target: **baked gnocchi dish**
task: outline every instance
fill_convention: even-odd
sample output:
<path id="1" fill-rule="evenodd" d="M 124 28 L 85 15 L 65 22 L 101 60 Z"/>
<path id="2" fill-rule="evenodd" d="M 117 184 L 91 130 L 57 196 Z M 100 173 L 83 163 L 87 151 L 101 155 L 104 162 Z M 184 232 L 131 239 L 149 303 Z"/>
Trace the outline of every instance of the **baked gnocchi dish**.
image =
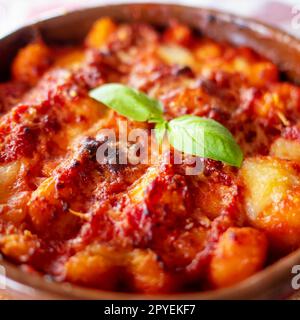
<path id="1" fill-rule="evenodd" d="M 231 286 L 246 279 L 300 246 L 300 87 L 282 79 L 276 65 L 247 47 L 237 47 L 206 38 L 179 22 L 173 21 L 163 30 L 147 24 L 137 23 L 119 23 L 105 16 L 95 22 L 81 45 L 71 46 L 54 46 L 46 44 L 40 36 L 19 50 L 12 63 L 10 80 L 0 84 L 0 251 L 4 258 L 20 266 L 26 272 L 44 276 L 56 282 L 67 282 L 91 288 L 114 291 L 136 292 L 148 294 L 211 290 Z M 203 119 L 214 120 L 219 131 L 228 130 L 241 150 L 244 157 L 237 166 L 212 156 L 196 156 L 202 168 L 197 174 L 186 174 L 187 163 L 172 161 L 180 150 L 176 150 L 176 138 L 164 139 L 162 145 L 169 145 L 166 151 L 159 145 L 153 161 L 124 164 L 119 161 L 121 154 L 126 154 L 139 143 L 115 140 L 115 161 L 100 163 L 97 159 L 97 151 L 106 141 L 102 133 L 105 128 L 118 133 L 126 126 L 128 130 L 140 129 L 149 134 L 146 139 L 152 140 L 150 133 L 155 126 L 155 121 L 136 121 L 91 97 L 90 91 L 112 83 L 124 85 L 160 103 L 163 114 L 165 128 L 169 128 L 173 120 L 187 115 Z M 118 106 L 126 104 L 125 98 L 117 100 Z M 226 149 L 220 141 L 219 148 L 226 154 Z"/>

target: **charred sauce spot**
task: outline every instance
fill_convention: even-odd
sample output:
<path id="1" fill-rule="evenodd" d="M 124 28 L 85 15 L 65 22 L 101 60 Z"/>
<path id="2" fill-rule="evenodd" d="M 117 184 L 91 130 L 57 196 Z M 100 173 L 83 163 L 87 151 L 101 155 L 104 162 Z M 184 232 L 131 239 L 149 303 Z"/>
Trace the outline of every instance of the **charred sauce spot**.
<path id="1" fill-rule="evenodd" d="M 195 74 L 192 69 L 188 66 L 174 66 L 171 71 L 171 74 L 175 76 L 183 76 L 191 77 L 191 78 L 195 76 Z"/>
<path id="2" fill-rule="evenodd" d="M 100 142 L 96 140 L 89 137 L 84 142 L 82 146 L 83 150 L 88 152 L 91 157 L 94 157 L 96 155 L 97 149 L 100 145 Z"/>
<path id="3" fill-rule="evenodd" d="M 128 164 L 123 162 L 127 162 L 127 155 L 124 150 L 123 150 L 118 146 L 116 146 L 110 149 L 108 147 L 106 155 L 107 157 L 107 165 L 110 171 L 116 173 L 128 166 Z"/>

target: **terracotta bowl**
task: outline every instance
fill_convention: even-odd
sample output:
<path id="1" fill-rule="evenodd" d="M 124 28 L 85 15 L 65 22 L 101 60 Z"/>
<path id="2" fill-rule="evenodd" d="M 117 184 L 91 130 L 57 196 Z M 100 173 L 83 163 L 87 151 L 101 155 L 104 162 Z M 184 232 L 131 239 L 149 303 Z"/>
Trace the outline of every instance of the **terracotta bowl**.
<path id="1" fill-rule="evenodd" d="M 101 16 L 110 16 L 118 21 L 141 21 L 160 26 L 164 26 L 171 19 L 176 19 L 190 26 L 204 34 L 217 40 L 227 41 L 235 45 L 247 45 L 274 62 L 281 69 L 283 77 L 300 84 L 300 41 L 285 33 L 256 21 L 212 10 L 185 6 L 156 4 L 123 4 L 121 5 L 110 5 L 76 11 L 53 17 L 47 19 L 22 28 L 6 36 L 0 40 L 0 80 L 6 80 L 9 76 L 9 67 L 12 59 L 18 50 L 32 39 L 39 31 L 47 43 L 75 43 L 81 41 L 94 21 Z M 43 299 L 59 298 L 66 299 L 213 299 L 272 299 L 285 298 L 294 292 L 291 285 L 292 275 L 291 270 L 293 266 L 300 263 L 300 249 L 242 282 L 229 288 L 213 291 L 150 296 L 138 294 L 111 292 L 89 289 L 69 284 L 51 282 L 44 277 L 24 273 L 20 268 L 9 263 L 4 260 L 0 261 L 1 265 L 6 268 L 6 290 L 0 293 L 8 298 Z"/>

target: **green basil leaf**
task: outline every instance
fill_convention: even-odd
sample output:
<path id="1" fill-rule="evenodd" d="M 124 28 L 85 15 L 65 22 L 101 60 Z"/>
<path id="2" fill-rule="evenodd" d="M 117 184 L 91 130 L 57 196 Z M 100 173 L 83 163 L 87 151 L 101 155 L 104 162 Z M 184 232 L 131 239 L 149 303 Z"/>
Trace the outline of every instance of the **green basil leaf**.
<path id="1" fill-rule="evenodd" d="M 121 84 L 113 83 L 109 83 L 101 86 L 89 92 L 89 96 L 96 100 L 100 102 L 124 116 L 132 120 L 142 122 L 146 121 L 153 122 L 159 122 L 163 120 L 163 112 L 161 104 L 156 100 L 149 97 L 145 94 L 139 91 Z"/>
<path id="2" fill-rule="evenodd" d="M 156 123 L 155 128 L 155 133 L 156 139 L 158 144 L 161 144 L 163 140 L 167 127 L 167 122 L 165 121 L 160 122 Z"/>
<path id="3" fill-rule="evenodd" d="M 185 153 L 197 156 L 218 160 L 233 166 L 240 167 L 243 159 L 243 155 L 241 149 L 228 129 L 227 129 L 219 123 L 211 119 L 203 118 L 195 116 L 187 115 L 172 120 L 169 122 L 167 127 L 169 140 L 170 144 L 174 146 L 174 148 Z"/>

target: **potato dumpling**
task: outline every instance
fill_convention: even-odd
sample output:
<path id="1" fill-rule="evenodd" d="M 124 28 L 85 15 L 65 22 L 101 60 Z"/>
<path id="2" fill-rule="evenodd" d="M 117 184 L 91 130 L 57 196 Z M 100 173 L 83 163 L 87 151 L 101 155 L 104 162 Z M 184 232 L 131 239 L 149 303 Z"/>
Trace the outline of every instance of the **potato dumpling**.
<path id="1" fill-rule="evenodd" d="M 300 141 L 296 140 L 291 140 L 283 138 L 279 138 L 275 140 L 271 146 L 270 155 L 273 156 L 283 159 L 300 161 Z"/>
<path id="2" fill-rule="evenodd" d="M 108 17 L 104 17 L 104 18 L 99 19 L 94 23 L 85 40 L 85 43 L 87 47 L 94 48 L 99 48 L 105 45 L 107 41 L 110 36 L 117 28 L 113 21 L 109 18 Z"/>
<path id="3" fill-rule="evenodd" d="M 47 225 L 53 214 L 49 208 L 55 205 L 57 201 L 55 198 L 55 179 L 51 177 L 44 180 L 34 192 L 32 193 L 30 201 L 28 203 L 28 210 L 29 216 L 34 227 L 38 230 L 44 230 Z"/>
<path id="4" fill-rule="evenodd" d="M 208 40 L 204 40 L 197 46 L 196 47 L 195 51 L 195 55 L 198 60 L 202 62 L 204 62 L 207 60 L 208 60 L 220 57 L 222 54 L 222 46 L 212 41 Z"/>
<path id="5" fill-rule="evenodd" d="M 80 67 L 81 64 L 84 60 L 85 56 L 83 52 L 81 50 L 77 49 L 74 49 L 69 52 L 63 55 L 59 56 L 58 57 L 55 61 L 55 66 L 57 67 L 69 69 L 76 68 Z"/>
<path id="6" fill-rule="evenodd" d="M 12 234 L 0 236 L 0 248 L 4 255 L 16 261 L 21 262 L 28 262 L 28 261 L 35 251 L 39 246 L 39 242 L 37 236 L 32 234 L 29 230 L 25 230 L 23 234 Z"/>
<path id="7" fill-rule="evenodd" d="M 98 287 L 99 288 L 109 290 L 115 289 L 120 275 L 119 264 L 118 260 L 120 256 L 116 254 L 114 248 L 106 245 L 95 244 L 87 247 L 84 251 L 80 251 L 69 259 L 65 266 L 66 278 L 69 281 L 82 285 Z"/>
<path id="8" fill-rule="evenodd" d="M 163 45 L 159 47 L 158 53 L 161 59 L 166 63 L 170 65 L 173 65 L 188 66 L 194 69 L 195 65 L 195 61 L 193 55 L 188 50 L 183 47 L 182 47 L 175 45 Z"/>
<path id="9" fill-rule="evenodd" d="M 192 38 L 192 33 L 191 29 L 187 26 L 183 24 L 176 22 L 177 23 L 172 23 L 165 31 L 163 35 L 164 39 L 167 42 L 171 42 L 180 45 L 188 45 L 190 42 Z"/>
<path id="10" fill-rule="evenodd" d="M 262 268 L 266 259 L 267 249 L 267 239 L 263 233 L 250 227 L 238 228 L 231 227 L 221 235 L 214 251 L 209 270 L 210 283 L 215 288 L 227 287 L 245 279 L 253 274 Z"/>
<path id="11" fill-rule="evenodd" d="M 203 180 L 196 186 L 199 188 L 195 192 L 195 202 L 197 206 L 209 219 L 214 219 L 221 215 L 223 211 L 230 208 L 230 207 L 234 207 L 236 201 L 237 193 L 237 188 L 235 184 L 229 186 L 223 185 L 216 182 Z M 215 192 L 211 192 L 212 189 Z M 235 212 L 234 208 L 232 212 Z"/>
<path id="12" fill-rule="evenodd" d="M 105 244 L 92 244 L 83 251 L 79 252 L 68 260 L 65 266 L 66 277 L 69 281 L 88 286 L 95 286 L 102 289 L 108 290 L 112 290 L 117 288 L 125 283 L 131 291 L 135 291 L 149 293 L 167 291 L 170 289 L 170 277 L 164 272 L 163 267 L 155 253 L 151 250 L 135 249 L 132 252 L 125 248 L 121 249 Z"/>
<path id="13" fill-rule="evenodd" d="M 241 175 L 245 190 L 244 192 L 246 208 L 246 212 L 249 222 L 255 227 L 264 230 L 270 238 L 272 246 L 276 247 L 276 251 L 288 251 L 300 245 L 300 178 L 296 163 L 284 160 L 267 157 L 255 157 L 246 159 L 241 170 Z"/>
<path id="14" fill-rule="evenodd" d="M 20 50 L 14 60 L 12 66 L 12 75 L 14 79 L 19 81 L 24 82 L 32 86 L 36 84 L 46 69 L 50 66 L 51 58 L 51 54 L 47 46 L 41 42 L 35 42 L 29 44 Z"/>
<path id="15" fill-rule="evenodd" d="M 266 83 L 267 82 L 271 83 L 277 81 L 278 77 L 278 70 L 276 66 L 272 63 L 263 61 L 262 62 L 258 62 L 253 65 L 249 70 L 248 76 L 249 82 L 253 85 L 260 87 L 259 86 L 263 87 Z"/>
<path id="16" fill-rule="evenodd" d="M 135 249 L 130 254 L 130 261 L 128 267 L 128 271 L 130 275 L 130 280 L 129 284 L 133 291 L 148 293 L 163 292 L 170 291 L 171 285 L 170 277 L 164 272 L 162 263 L 158 259 L 157 255 L 151 250 L 147 250 Z"/>
<path id="17" fill-rule="evenodd" d="M 16 183 L 21 167 L 21 163 L 20 161 L 16 161 L 0 166 L 0 203 L 4 203 L 8 198 L 11 194 L 13 190 L 14 183 Z"/>
<path id="18" fill-rule="evenodd" d="M 145 171 L 147 172 L 129 188 L 128 193 L 130 200 L 134 203 L 139 203 L 143 201 L 147 188 L 157 177 L 159 173 L 157 169 L 157 168 L 152 167 Z"/>

